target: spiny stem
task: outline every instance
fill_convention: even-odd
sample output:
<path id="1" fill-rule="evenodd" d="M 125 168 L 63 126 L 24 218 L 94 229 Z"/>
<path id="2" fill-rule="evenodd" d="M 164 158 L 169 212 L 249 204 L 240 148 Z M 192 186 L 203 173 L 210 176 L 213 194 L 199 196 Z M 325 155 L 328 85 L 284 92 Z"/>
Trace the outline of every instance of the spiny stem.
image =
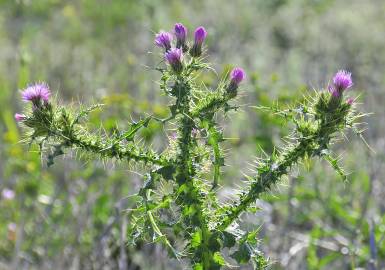
<path id="1" fill-rule="evenodd" d="M 202 235 L 202 241 L 198 247 L 193 248 L 194 258 L 192 259 L 193 263 L 200 263 L 204 269 L 210 269 L 212 258 L 212 253 L 208 246 L 210 234 L 207 223 L 208 219 L 204 212 L 203 198 L 199 189 L 194 182 L 194 177 L 196 174 L 193 164 L 191 151 L 194 149 L 192 132 L 194 123 L 190 113 L 190 108 L 191 88 L 187 80 L 176 82 L 180 85 L 183 85 L 181 95 L 178 99 L 180 109 L 179 113 L 181 117 L 179 121 L 179 136 L 178 143 L 179 153 L 177 157 L 177 171 L 176 180 L 180 188 L 184 184 L 186 188 L 183 197 L 178 198 L 177 202 L 182 208 L 182 213 L 185 208 L 185 210 L 194 209 L 194 212 L 184 217 L 185 226 L 187 226 L 186 231 L 189 234 L 194 234 L 199 227 Z"/>
<path id="2" fill-rule="evenodd" d="M 226 229 L 230 225 L 239 217 L 241 213 L 247 209 L 260 195 L 268 190 L 275 184 L 279 181 L 281 177 L 287 173 L 286 169 L 297 163 L 299 159 L 303 156 L 306 151 L 303 144 L 300 143 L 287 154 L 288 158 L 284 159 L 276 165 L 277 167 L 276 172 L 270 171 L 266 173 L 259 174 L 251 185 L 249 191 L 241 195 L 241 198 L 237 205 L 232 207 L 226 214 L 224 219 L 216 229 L 221 231 Z"/>
<path id="3" fill-rule="evenodd" d="M 323 156 L 323 150 L 328 150 L 332 134 L 339 130 L 340 126 L 344 124 L 346 118 L 349 112 L 348 110 L 341 110 L 339 115 L 335 115 L 334 117 L 330 114 L 322 112 L 318 115 L 314 115 L 316 119 L 319 119 L 317 128 L 313 131 L 309 128 L 300 129 L 300 126 L 297 126 L 300 137 L 297 143 L 286 150 L 277 158 L 272 158 L 267 162 L 263 163 L 258 169 L 258 173 L 250 186 L 248 191 L 242 193 L 237 204 L 225 212 L 226 215 L 217 227 L 216 230 L 224 230 L 236 220 L 255 200 L 259 198 L 261 194 L 269 190 L 280 180 L 282 176 L 287 174 L 290 168 L 306 156 L 310 157 L 317 156 Z M 322 94 L 321 97 L 316 105 L 323 104 L 324 100 Z"/>
<path id="4" fill-rule="evenodd" d="M 61 145 L 68 148 L 71 148 L 71 146 L 76 146 L 82 149 L 82 150 L 108 157 L 115 157 L 121 159 L 140 161 L 156 165 L 166 165 L 170 162 L 164 158 L 163 158 L 152 152 L 144 151 L 137 147 L 132 144 L 128 145 L 122 145 L 118 143 L 114 143 L 114 141 L 110 139 L 106 138 L 103 139 L 104 142 L 99 138 L 88 133 L 82 130 L 81 135 L 73 129 L 66 132 L 64 132 L 52 124 L 46 127 L 47 131 L 48 137 L 55 137 L 61 141 Z"/>
<path id="5" fill-rule="evenodd" d="M 205 114 L 210 114 L 214 113 L 220 109 L 224 107 L 224 106 L 232 97 L 226 94 L 226 93 L 223 94 L 215 93 L 216 92 L 209 94 L 201 101 L 200 101 L 191 113 L 191 116 L 195 118 L 198 117 L 202 116 Z"/>

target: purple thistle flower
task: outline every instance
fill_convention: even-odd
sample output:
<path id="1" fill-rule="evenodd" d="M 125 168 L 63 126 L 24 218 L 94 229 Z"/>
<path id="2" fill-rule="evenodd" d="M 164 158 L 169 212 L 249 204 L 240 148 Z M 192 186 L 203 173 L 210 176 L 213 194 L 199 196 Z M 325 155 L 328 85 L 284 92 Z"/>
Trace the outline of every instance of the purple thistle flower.
<path id="1" fill-rule="evenodd" d="M 162 31 L 160 31 L 155 37 L 155 45 L 157 45 L 159 47 L 163 47 L 167 52 L 171 47 L 171 42 L 173 38 L 172 34 L 168 32 Z"/>
<path id="2" fill-rule="evenodd" d="M 11 200 L 14 199 L 15 195 L 15 192 L 13 190 L 6 188 L 2 190 L 2 195 L 3 199 L 7 200 Z"/>
<path id="3" fill-rule="evenodd" d="M 20 122 L 22 121 L 27 117 L 23 114 L 17 113 L 15 113 L 14 117 L 17 122 Z"/>
<path id="4" fill-rule="evenodd" d="M 351 73 L 344 70 L 340 70 L 334 75 L 333 80 L 333 84 L 328 87 L 329 90 L 333 96 L 337 98 L 341 96 L 344 91 L 350 88 L 353 84 L 351 76 Z"/>
<path id="5" fill-rule="evenodd" d="M 345 90 L 350 88 L 353 84 L 351 77 L 351 73 L 344 70 L 339 70 L 335 75 L 333 79 L 334 87 L 341 92 Z"/>
<path id="6" fill-rule="evenodd" d="M 232 70 L 230 74 L 231 80 L 233 82 L 238 85 L 245 79 L 246 75 L 243 69 L 237 67 Z"/>
<path id="7" fill-rule="evenodd" d="M 194 37 L 194 44 L 190 51 L 190 55 L 193 57 L 199 57 L 202 53 L 202 45 L 207 35 L 207 32 L 204 27 L 200 26 L 195 30 Z"/>
<path id="8" fill-rule="evenodd" d="M 176 47 L 179 48 L 183 47 L 185 44 L 186 39 L 187 35 L 187 29 L 184 25 L 180 23 L 176 23 L 174 29 L 175 35 L 177 39 L 177 43 Z"/>
<path id="9" fill-rule="evenodd" d="M 181 49 L 177 48 L 172 48 L 167 52 L 165 54 L 165 58 L 172 68 L 176 73 L 180 73 L 182 71 L 183 67 L 182 63 L 183 57 L 183 53 Z"/>
<path id="10" fill-rule="evenodd" d="M 22 92 L 22 99 L 26 102 L 32 101 L 34 104 L 38 104 L 42 101 L 46 102 L 47 103 L 51 94 L 49 87 L 46 83 L 37 83 L 32 85 L 31 85 L 24 90 Z"/>

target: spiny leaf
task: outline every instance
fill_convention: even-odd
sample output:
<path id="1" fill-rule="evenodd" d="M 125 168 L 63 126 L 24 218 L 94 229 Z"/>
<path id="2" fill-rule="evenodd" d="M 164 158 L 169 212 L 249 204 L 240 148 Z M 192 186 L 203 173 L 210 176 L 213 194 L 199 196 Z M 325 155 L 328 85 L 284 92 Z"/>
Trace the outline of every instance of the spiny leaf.
<path id="1" fill-rule="evenodd" d="M 174 173 L 175 175 L 176 170 L 175 166 L 171 165 L 167 166 L 165 166 L 155 171 L 156 173 L 161 175 L 165 180 L 172 180 L 174 177 Z"/>
<path id="2" fill-rule="evenodd" d="M 220 265 L 221 266 L 227 265 L 226 264 L 226 262 L 222 255 L 218 252 L 215 252 L 213 256 L 213 258 L 214 262 Z"/>
<path id="3" fill-rule="evenodd" d="M 248 263 L 251 257 L 251 253 L 252 253 L 249 247 L 246 243 L 244 243 L 240 245 L 239 249 L 232 254 L 231 255 L 232 258 L 236 260 L 239 264 L 243 264 Z"/>
<path id="4" fill-rule="evenodd" d="M 103 104 L 96 104 L 82 110 L 78 113 L 75 115 L 74 119 L 71 124 L 71 128 L 72 127 L 76 124 L 78 124 L 81 119 L 82 118 L 86 116 L 94 110 L 99 108 L 105 105 Z"/>
<path id="5" fill-rule="evenodd" d="M 225 165 L 224 164 L 224 159 L 222 155 L 221 154 L 221 150 L 219 144 L 219 143 L 223 141 L 223 137 L 222 132 L 221 132 L 215 127 L 215 123 L 212 121 L 205 121 L 203 124 L 207 130 L 208 134 L 208 138 L 207 143 L 212 147 L 214 156 L 213 164 L 214 168 L 214 173 L 213 188 L 217 186 L 220 178 L 220 167 Z"/>
<path id="6" fill-rule="evenodd" d="M 139 129 L 143 127 L 147 127 L 148 124 L 152 118 L 152 116 L 150 116 L 146 118 L 141 120 L 140 121 L 135 123 L 135 122 L 131 124 L 128 130 L 121 136 L 121 140 L 126 139 L 127 141 L 131 141 L 133 140 L 136 133 Z"/>
<path id="7" fill-rule="evenodd" d="M 191 237 L 191 246 L 194 248 L 198 247 L 201 243 L 202 238 L 201 231 L 202 230 L 197 230 Z"/>
<path id="8" fill-rule="evenodd" d="M 224 231 L 222 234 L 223 244 L 224 247 L 228 247 L 229 248 L 233 247 L 236 243 L 236 236 L 228 232 Z"/>
<path id="9" fill-rule="evenodd" d="M 342 180 L 346 181 L 347 180 L 347 176 L 344 170 L 338 163 L 338 159 L 334 158 L 329 154 L 325 154 L 324 153 L 323 158 L 329 162 L 329 163 L 337 173 L 341 176 Z"/>

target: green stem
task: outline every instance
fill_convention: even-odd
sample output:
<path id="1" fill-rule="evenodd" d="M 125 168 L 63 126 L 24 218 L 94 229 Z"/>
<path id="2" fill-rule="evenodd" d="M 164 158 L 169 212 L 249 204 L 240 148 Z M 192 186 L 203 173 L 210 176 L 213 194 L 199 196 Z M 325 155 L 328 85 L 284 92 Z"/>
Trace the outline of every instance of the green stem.
<path id="1" fill-rule="evenodd" d="M 234 221 L 239 217 L 241 213 L 247 209 L 247 207 L 260 197 L 260 195 L 270 189 L 273 185 L 277 183 L 283 175 L 287 174 L 287 168 L 288 168 L 297 163 L 300 158 L 303 157 L 307 150 L 305 144 L 300 143 L 286 154 L 286 158 L 283 158 L 281 162 L 280 162 L 275 165 L 276 169 L 265 172 L 258 174 L 255 180 L 251 185 L 249 191 L 241 195 L 240 201 L 226 213 L 226 216 L 216 229 L 221 231 L 226 229 Z"/>
<path id="2" fill-rule="evenodd" d="M 206 114 L 211 114 L 219 110 L 219 109 L 224 107 L 224 106 L 232 97 L 226 94 L 221 94 L 214 92 L 209 94 L 204 98 L 204 99 L 200 101 L 191 113 L 191 116 L 194 118 L 199 117 Z"/>
<path id="3" fill-rule="evenodd" d="M 298 163 L 298 161 L 306 156 L 310 157 L 317 156 L 323 156 L 322 151 L 328 149 L 330 141 L 331 135 L 336 132 L 344 121 L 347 112 L 346 112 L 334 118 L 328 115 L 320 117 L 320 119 L 318 128 L 313 132 L 305 137 L 303 134 L 296 145 L 284 152 L 274 161 L 267 162 L 258 169 L 258 173 L 251 185 L 248 191 L 241 194 L 240 199 L 237 204 L 225 212 L 225 216 L 216 229 L 220 230 L 224 230 L 236 220 L 240 215 L 244 211 L 254 202 L 259 198 L 261 194 L 267 191 L 280 180 L 282 176 L 287 174 L 289 169 L 294 165 Z"/>
<path id="4" fill-rule="evenodd" d="M 150 190 L 147 190 L 146 195 L 146 205 L 147 211 L 146 211 L 148 219 L 155 234 L 156 234 L 156 238 L 160 238 L 164 245 L 173 253 L 176 258 L 179 258 L 179 256 L 177 252 L 172 246 L 170 242 L 168 240 L 166 236 L 166 235 L 163 234 L 156 223 L 154 218 L 152 214 L 152 211 L 148 210 L 147 200 L 150 200 Z"/>
<path id="5" fill-rule="evenodd" d="M 208 218 L 204 212 L 204 199 L 201 192 L 194 182 L 194 178 L 196 174 L 192 159 L 194 146 L 192 131 L 194 126 L 194 122 L 190 110 L 191 89 L 188 81 L 180 81 L 179 84 L 184 86 L 181 95 L 177 101 L 180 116 L 178 133 L 179 131 L 178 147 L 179 149 L 177 157 L 177 171 L 176 180 L 179 188 L 184 185 L 183 193 L 178 198 L 176 202 L 182 209 L 184 225 L 186 228 L 186 237 L 190 238 L 196 232 L 200 231 L 202 236 L 201 242 L 195 247 L 191 247 L 193 255 L 192 264 L 200 264 L 205 270 L 210 268 L 213 259 L 209 247 L 210 233 L 207 222 Z"/>
<path id="6" fill-rule="evenodd" d="M 62 145 L 66 147 L 77 146 L 83 150 L 95 153 L 105 157 L 113 157 L 121 159 L 140 161 L 156 165 L 166 165 L 170 162 L 164 158 L 160 157 L 156 154 L 152 152 L 148 151 L 144 151 L 140 149 L 134 145 L 129 145 L 113 144 L 110 139 L 106 138 L 102 139 L 106 142 L 102 142 L 101 139 L 88 133 L 80 135 L 73 132 L 65 133 L 59 129 L 54 129 L 50 128 L 48 133 L 49 135 L 58 137 L 62 142 Z"/>

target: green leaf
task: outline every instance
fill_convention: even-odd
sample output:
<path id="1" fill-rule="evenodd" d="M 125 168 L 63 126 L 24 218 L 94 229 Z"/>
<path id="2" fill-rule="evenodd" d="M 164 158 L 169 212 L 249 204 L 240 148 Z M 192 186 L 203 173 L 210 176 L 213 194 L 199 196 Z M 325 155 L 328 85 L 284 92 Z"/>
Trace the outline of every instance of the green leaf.
<path id="1" fill-rule="evenodd" d="M 259 231 L 259 229 L 255 230 L 254 230 L 247 233 L 247 238 L 246 238 L 248 243 L 252 245 L 256 245 L 258 241 L 257 236 L 257 235 Z"/>
<path id="2" fill-rule="evenodd" d="M 208 245 L 209 249 L 214 251 L 215 250 L 220 250 L 221 245 L 219 241 L 220 237 L 219 238 L 219 233 L 215 232 L 216 233 L 213 233 L 209 239 L 209 241 Z"/>
<path id="3" fill-rule="evenodd" d="M 172 180 L 173 178 L 174 173 L 176 172 L 176 168 L 174 166 L 170 165 L 169 166 L 165 166 L 161 168 L 156 171 L 154 171 L 158 174 L 162 175 L 162 177 L 166 180 Z"/>
<path id="4" fill-rule="evenodd" d="M 220 265 L 221 266 L 226 265 L 226 262 L 220 253 L 221 252 L 215 252 L 213 256 L 213 258 L 214 262 Z"/>
<path id="5" fill-rule="evenodd" d="M 126 139 L 127 141 L 131 141 L 133 140 L 136 133 L 139 129 L 143 127 L 147 127 L 148 124 L 152 118 L 151 116 L 147 117 L 148 118 L 143 119 L 136 123 L 135 122 L 131 124 L 129 128 L 121 137 L 121 139 Z"/>
<path id="6" fill-rule="evenodd" d="M 236 251 L 230 256 L 234 259 L 240 264 L 243 264 L 248 263 L 251 257 L 251 253 L 252 253 L 249 247 L 246 243 L 244 243 L 240 245 L 239 250 Z"/>
<path id="7" fill-rule="evenodd" d="M 320 237 L 321 239 L 321 231 L 319 227 L 315 227 L 311 232 L 310 237 L 311 235 L 309 246 L 307 252 L 307 264 L 309 269 L 312 270 L 317 270 L 321 269 L 319 267 L 320 262 L 318 256 L 317 249 L 317 245 L 316 247 L 315 243 Z"/>
<path id="8" fill-rule="evenodd" d="M 72 120 L 71 127 L 72 127 L 76 124 L 78 124 L 82 118 L 87 116 L 88 115 L 93 111 L 105 105 L 103 104 L 96 104 L 84 109 L 80 110 L 75 116 L 73 122 Z"/>
<path id="9" fill-rule="evenodd" d="M 342 179 L 342 180 L 346 181 L 347 180 L 347 176 L 343 168 L 338 164 L 338 160 L 337 158 L 333 158 L 331 155 L 326 152 L 322 152 L 321 154 L 325 160 L 329 162 L 329 163 L 335 171 L 339 174 Z"/>
<path id="10" fill-rule="evenodd" d="M 342 254 L 338 252 L 334 252 L 327 255 L 320 259 L 319 263 L 319 267 L 322 269 L 334 261 L 341 258 L 342 256 Z"/>
<path id="11" fill-rule="evenodd" d="M 145 196 L 147 190 L 155 188 L 154 187 L 154 180 L 155 180 L 153 176 L 151 175 L 153 174 L 147 174 L 146 176 L 146 180 L 143 185 L 143 187 L 139 190 L 138 194 L 141 196 Z"/>
<path id="12" fill-rule="evenodd" d="M 194 248 L 198 247 L 201 243 L 202 238 L 201 231 L 202 230 L 198 230 L 192 235 L 191 240 L 191 246 Z"/>
<path id="13" fill-rule="evenodd" d="M 54 151 L 50 154 L 48 155 L 47 160 L 47 166 L 49 167 L 53 165 L 54 163 L 54 159 L 59 156 L 64 154 L 64 151 L 62 149 L 62 145 L 60 144 L 61 145 L 56 145 L 52 148 L 54 148 Z"/>
<path id="14" fill-rule="evenodd" d="M 228 232 L 224 231 L 222 234 L 223 244 L 224 247 L 228 247 L 229 248 L 233 247 L 236 243 L 236 237 L 232 234 Z"/>
<path id="15" fill-rule="evenodd" d="M 216 129 L 214 123 L 207 123 L 208 127 L 207 132 L 208 130 L 208 144 L 212 147 L 214 156 L 214 162 L 213 160 L 214 170 L 214 174 L 213 187 L 217 186 L 220 176 L 220 167 L 225 165 L 224 164 L 224 159 L 222 155 L 221 154 L 219 143 L 223 141 L 223 137 L 222 132 Z"/>

